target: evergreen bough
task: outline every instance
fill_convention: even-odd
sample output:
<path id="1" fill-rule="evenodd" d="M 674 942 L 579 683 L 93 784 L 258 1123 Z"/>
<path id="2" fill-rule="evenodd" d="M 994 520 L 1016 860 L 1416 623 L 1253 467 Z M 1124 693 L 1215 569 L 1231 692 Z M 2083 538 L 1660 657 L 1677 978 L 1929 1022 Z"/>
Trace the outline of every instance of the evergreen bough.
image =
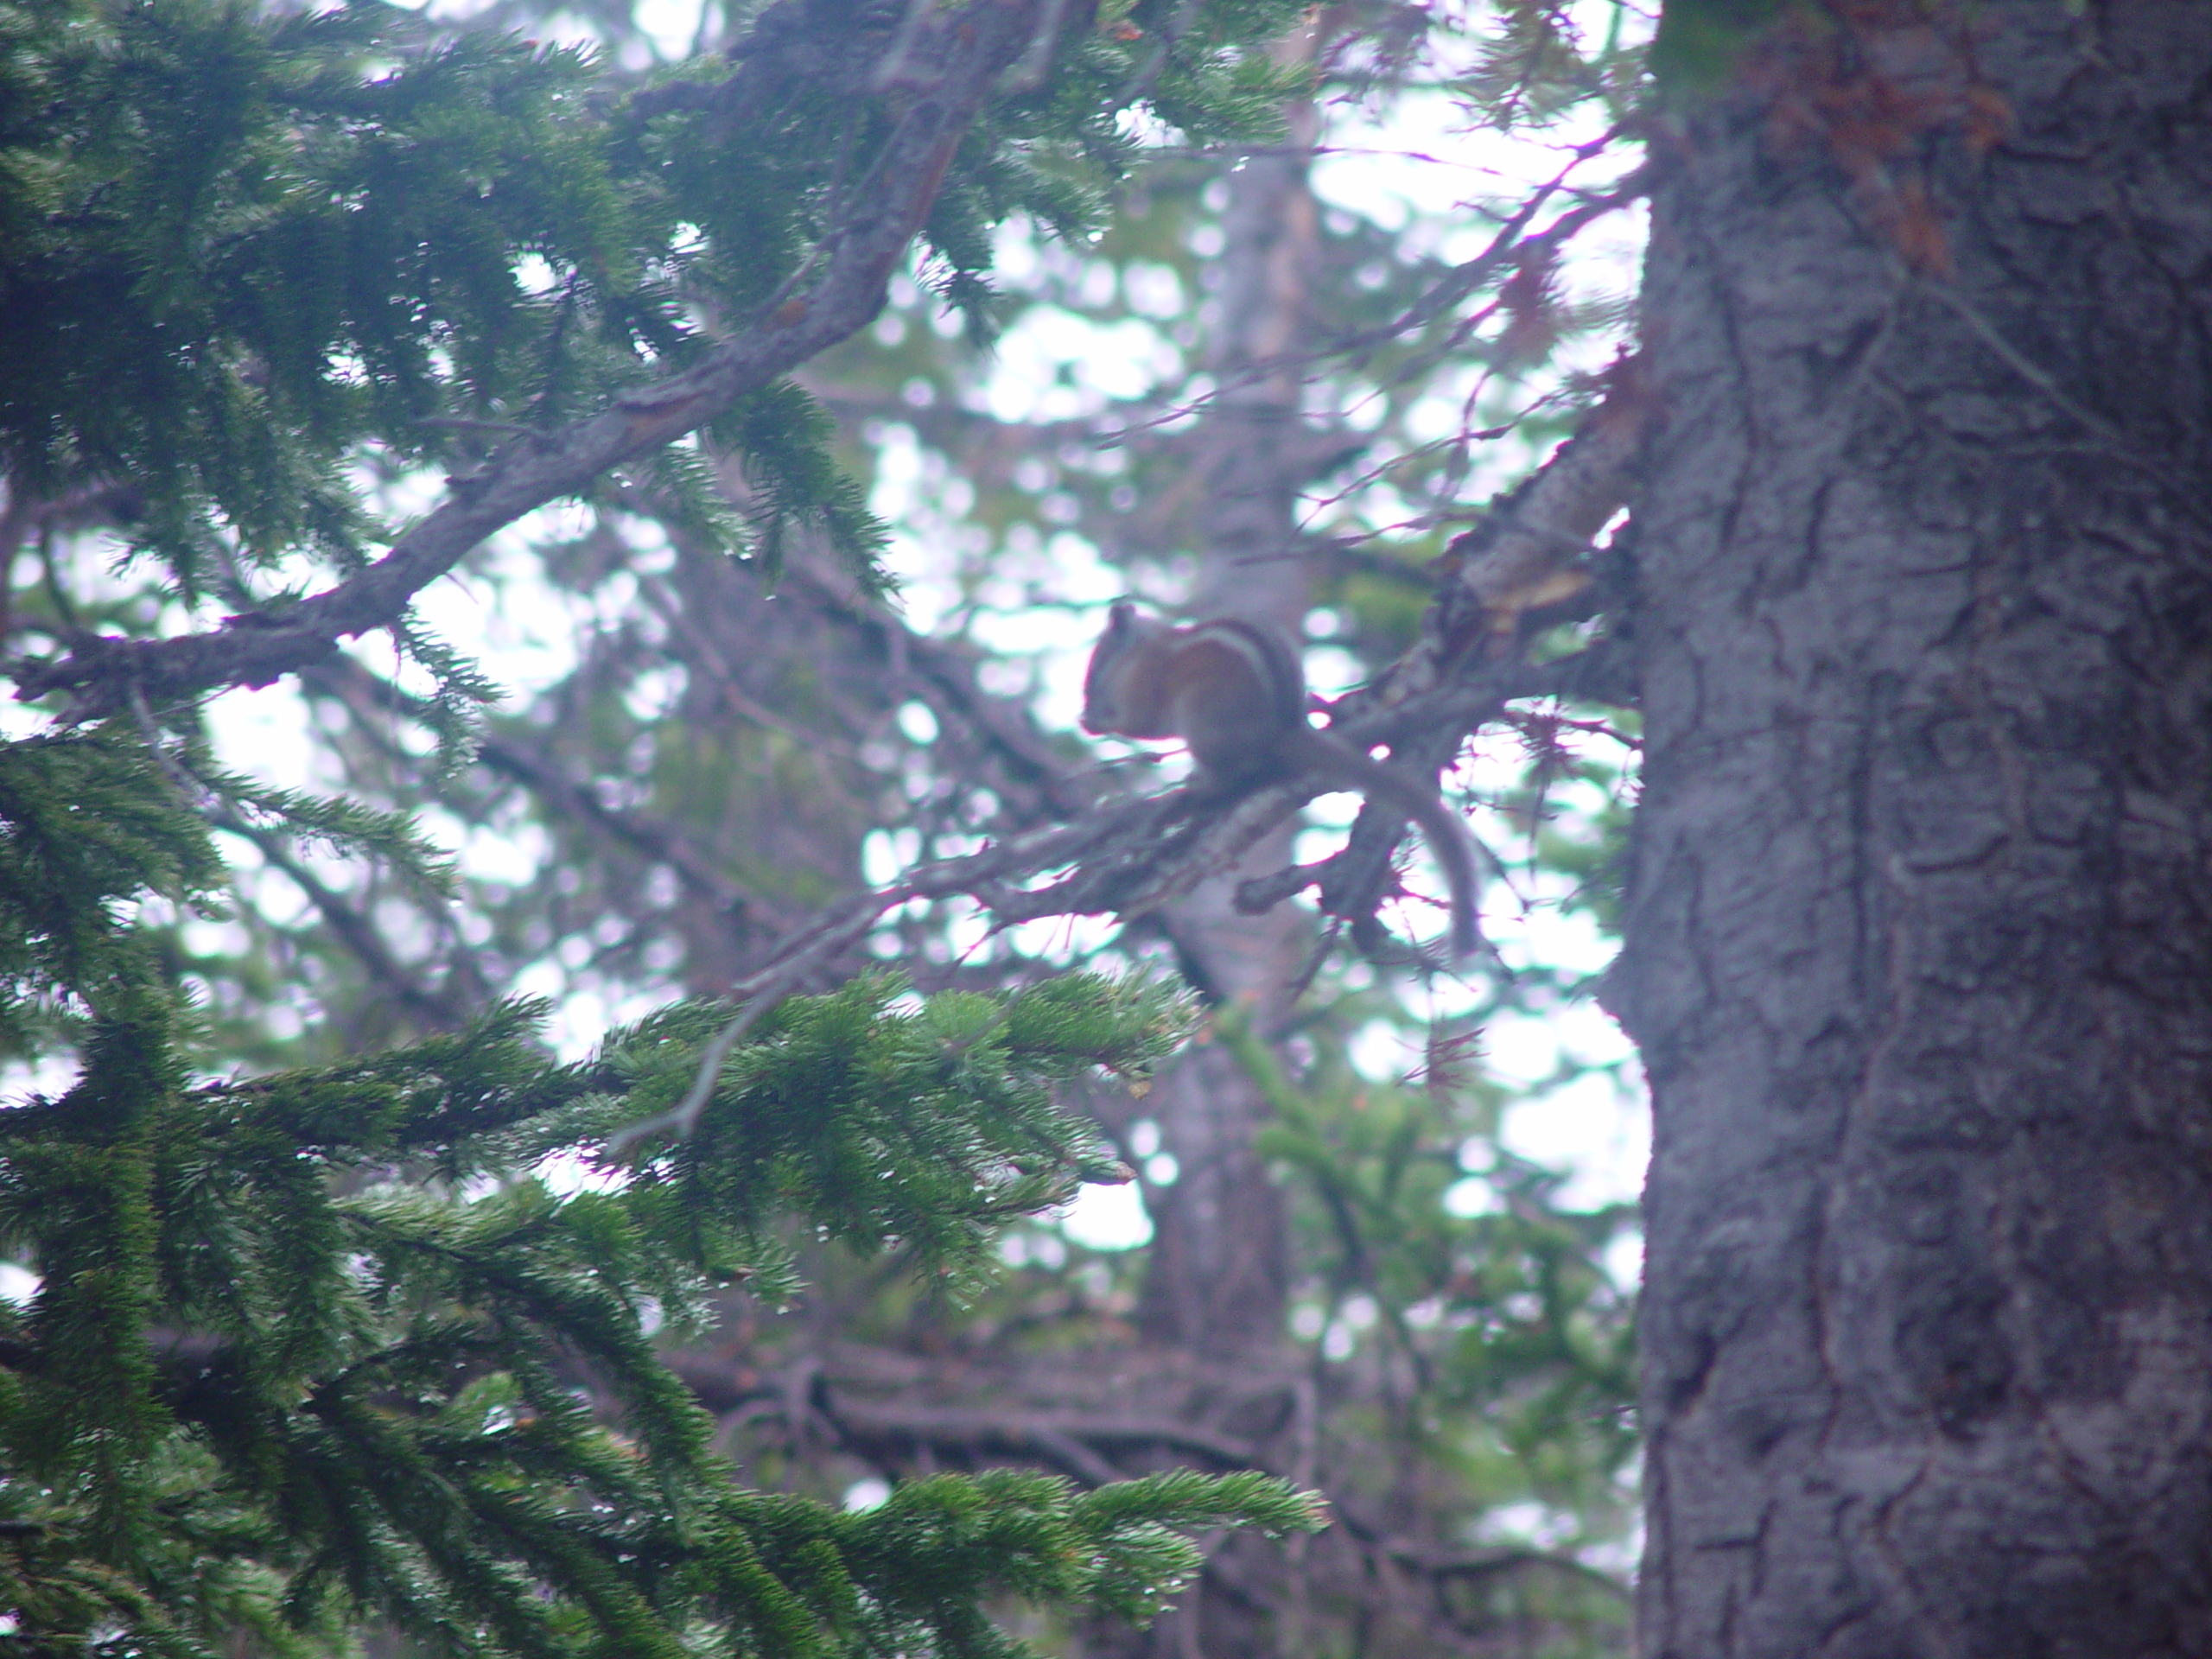
<path id="1" fill-rule="evenodd" d="M 613 1035 L 584 1063 L 551 1064 L 533 1036 L 540 1007 L 503 1003 L 459 1033 L 340 1065 L 230 1082 L 194 1077 L 190 1015 L 131 913 L 159 890 L 188 905 L 218 870 L 197 818 L 148 786 L 118 803 L 72 792 L 113 762 L 111 733 L 0 750 L 0 937 L 16 942 L 5 1014 L 41 1017 L 74 1036 L 83 1065 L 73 1087 L 0 1112 L 0 1245 L 41 1275 L 27 1305 L 0 1305 L 0 1597 L 18 1650 L 211 1656 L 247 1635 L 273 1653 L 326 1648 L 365 1616 L 390 1622 L 435 1652 L 537 1656 L 1014 1652 L 977 1608 L 1006 1592 L 1146 1616 L 1196 1565 L 1178 1529 L 1242 1522 L 1278 1530 L 1312 1524 L 1304 1499 L 1272 1480 L 1174 1474 L 1079 1494 L 1061 1479 L 1014 1471 L 910 1482 L 866 1514 L 745 1490 L 712 1449 L 713 1423 L 654 1351 L 652 1332 L 696 1332 L 719 1287 L 741 1279 L 772 1296 L 789 1282 L 777 1230 L 795 1220 L 867 1249 L 896 1245 L 927 1272 L 975 1271 L 1000 1226 L 1118 1172 L 1087 1123 L 1052 1105 L 1051 1084 L 1099 1066 L 1140 1072 L 1179 1039 L 1185 1011 L 1159 987 L 1070 976 L 1009 996 L 912 996 L 888 975 L 776 1007 L 728 1058 L 694 1133 L 608 1158 L 608 1135 L 681 1097 L 728 1008 L 690 1001 Z M 563 1157 L 591 1175 L 557 1190 L 534 1171 Z"/>
<path id="2" fill-rule="evenodd" d="M 342 1648 L 375 1621 L 431 1652 L 474 1655 L 993 1655 L 1014 1651 L 980 1605 L 1009 1593 L 1145 1618 L 1196 1567 L 1183 1528 L 1312 1526 L 1307 1502 L 1275 1481 L 1172 1473 L 1090 1491 L 1017 1471 L 909 1481 L 864 1514 L 745 1489 L 712 1449 L 712 1422 L 654 1353 L 653 1332 L 696 1331 L 720 1286 L 790 1288 L 779 1230 L 803 1225 L 955 1278 L 981 1267 L 997 1229 L 1116 1171 L 1090 1128 L 1052 1106 L 1051 1085 L 1096 1067 L 1141 1071 L 1180 1036 L 1183 1011 L 1159 989 L 1075 977 L 1003 998 L 908 995 L 891 976 L 776 1007 L 728 1057 L 692 1134 L 608 1153 L 611 1135 L 683 1099 L 729 1009 L 686 1002 L 614 1035 L 585 1064 L 552 1064 L 534 1035 L 542 1007 L 503 1002 L 455 1033 L 322 1067 L 220 1081 L 197 1030 L 172 923 L 213 903 L 224 874 L 211 832 L 280 829 L 436 884 L 443 877 L 404 822 L 226 775 L 208 761 L 190 696 L 150 697 L 122 669 L 86 719 L 0 744 L 0 1055 L 75 1078 L 0 1109 L 0 1249 L 39 1275 L 28 1301 L 0 1308 L 0 1644 L 24 1654 L 302 1654 Z M 467 477 L 490 448 L 580 418 L 711 349 L 715 321 L 754 313 L 803 272 L 902 121 L 893 97 L 833 97 L 837 53 L 874 48 L 899 9 L 780 0 L 757 25 L 831 65 L 765 103 L 716 95 L 743 68 L 721 58 L 619 86 L 584 52 L 433 24 L 376 1 L 264 14 L 239 0 L 19 0 L 0 6 L 0 440 L 8 531 L 105 523 L 191 620 L 217 599 L 240 626 L 278 626 L 308 588 L 360 570 L 389 537 L 365 485 L 425 466 Z M 924 276 L 988 331 L 989 228 L 1012 212 L 1078 230 L 1132 153 L 1119 110 L 1133 96 L 1194 136 L 1252 129 L 1285 86 L 1259 47 L 1297 11 L 1280 0 L 1064 6 L 1048 63 L 1008 77 L 957 148 L 921 229 Z M 702 439 L 635 460 L 633 477 L 771 567 L 791 526 L 810 524 L 869 584 L 879 531 L 828 454 L 829 425 L 801 391 L 776 383 L 713 419 Z M 66 651 L 163 629 L 156 612 L 73 600 L 49 562 L 43 609 L 16 620 Z M 388 625 L 456 716 L 491 687 L 397 613 Z M 710 454 L 741 463 L 756 498 L 743 523 L 711 495 Z"/>

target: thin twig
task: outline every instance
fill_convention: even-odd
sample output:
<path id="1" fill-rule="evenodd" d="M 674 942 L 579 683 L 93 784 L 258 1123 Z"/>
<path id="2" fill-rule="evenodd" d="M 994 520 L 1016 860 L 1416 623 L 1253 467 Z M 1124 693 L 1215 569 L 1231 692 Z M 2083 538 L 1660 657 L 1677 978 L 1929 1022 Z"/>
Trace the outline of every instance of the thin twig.
<path id="1" fill-rule="evenodd" d="M 302 892 L 339 941 L 373 977 L 415 1015 L 436 1030 L 452 1030 L 461 1023 L 460 1013 L 447 1001 L 424 988 L 395 954 L 372 921 L 305 868 L 286 837 L 251 822 L 177 758 L 164 743 L 141 687 L 132 686 L 127 700 L 143 741 L 181 804 L 212 828 L 237 836 L 252 844 L 271 867 L 280 871 Z"/>
<path id="2" fill-rule="evenodd" d="M 688 1139 L 712 1095 L 721 1068 L 734 1046 L 781 996 L 764 991 L 755 996 L 704 1046 L 692 1084 L 678 1104 L 669 1110 L 626 1127 L 608 1138 L 606 1149 L 609 1158 L 618 1158 L 639 1142 L 652 1135 L 673 1129 L 678 1139 Z"/>

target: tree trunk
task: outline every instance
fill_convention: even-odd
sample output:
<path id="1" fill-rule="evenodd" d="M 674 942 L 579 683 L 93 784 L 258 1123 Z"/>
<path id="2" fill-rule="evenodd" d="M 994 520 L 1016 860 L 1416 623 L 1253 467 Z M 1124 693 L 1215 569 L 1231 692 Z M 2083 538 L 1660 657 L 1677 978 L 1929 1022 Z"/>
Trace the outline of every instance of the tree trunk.
<path id="1" fill-rule="evenodd" d="M 1193 617 L 1246 616 L 1299 639 L 1311 601 L 1311 571 L 1299 548 L 1298 495 L 1314 474 L 1314 456 L 1341 448 L 1341 434 L 1317 429 L 1300 416 L 1300 375 L 1287 361 L 1312 331 L 1310 287 L 1319 260 L 1319 214 L 1307 177 L 1319 114 L 1303 100 L 1285 111 L 1290 132 L 1282 153 L 1255 158 L 1231 177 L 1218 283 L 1209 296 L 1207 369 L 1224 387 L 1191 435 L 1190 467 L 1204 486 L 1190 533 L 1198 567 L 1189 607 Z M 1289 1257 L 1282 1202 L 1252 1141 L 1271 1116 L 1257 1085 L 1223 1049 L 1198 1048 L 1162 1078 L 1159 1118 L 1182 1172 L 1174 1186 L 1150 1195 L 1157 1227 L 1139 1319 L 1144 1336 L 1212 1359 L 1276 1355 L 1285 1343 Z M 1166 918 L 1185 967 L 1210 997 L 1248 1005 L 1263 1031 L 1276 1031 L 1287 1014 L 1312 933 L 1300 911 L 1284 904 L 1258 918 L 1236 912 L 1231 894 L 1237 880 L 1287 864 L 1293 832 L 1287 825 L 1256 847 L 1238 870 L 1206 883 Z M 1303 27 L 1277 53 L 1293 62 L 1311 59 L 1313 32 Z"/>
<path id="2" fill-rule="evenodd" d="M 1656 1113 L 1643 1335 L 1650 1524 L 1640 1609 L 1646 1658 L 2212 1654 L 2212 5 L 1998 0 L 1925 28 L 1902 4 L 1856 7 L 1852 22 L 1768 42 L 1740 93 L 1690 121 L 1656 205 L 1644 324 L 1666 426 L 1636 513 L 1637 640 L 1649 744 L 1616 1002 L 1644 1050 Z"/>
<path id="3" fill-rule="evenodd" d="M 1188 533 L 1198 560 L 1190 614 L 1246 616 L 1300 638 L 1311 602 L 1311 571 L 1300 543 L 1299 493 L 1343 438 L 1301 414 L 1301 374 L 1287 360 L 1312 332 L 1311 287 L 1319 258 L 1319 212 L 1307 176 L 1319 112 L 1303 99 L 1285 110 L 1289 138 L 1281 153 L 1254 158 L 1230 177 L 1217 282 L 1208 296 L 1206 367 L 1223 388 L 1190 435 L 1189 466 L 1204 485 Z M 1173 1185 L 1147 1192 L 1155 1227 L 1136 1324 L 1156 1356 L 1184 1355 L 1219 1376 L 1245 1376 L 1249 1398 L 1236 1428 L 1278 1454 L 1299 1427 L 1283 1382 L 1298 1373 L 1286 1323 L 1292 1269 L 1287 1208 L 1255 1141 L 1273 1114 L 1256 1083 L 1224 1046 L 1196 1045 L 1162 1076 L 1152 1104 L 1180 1173 Z M 1305 913 L 1286 904 L 1256 918 L 1236 912 L 1231 893 L 1237 880 L 1288 863 L 1294 831 L 1287 824 L 1252 849 L 1240 869 L 1205 883 L 1163 918 L 1185 968 L 1209 997 L 1242 1007 L 1270 1035 L 1282 1028 L 1313 936 Z M 1281 1548 L 1227 1538 L 1212 1541 L 1207 1572 L 1148 1632 L 1093 1630 L 1087 1652 L 1177 1659 L 1259 1659 L 1284 1650 L 1274 1613 L 1285 1602 Z M 1310 22 L 1276 47 L 1279 61 L 1310 62 L 1317 42 Z M 1219 1399 L 1195 1393 L 1185 1408 L 1219 1409 Z M 1273 1467 L 1296 1460 L 1262 1455 Z"/>

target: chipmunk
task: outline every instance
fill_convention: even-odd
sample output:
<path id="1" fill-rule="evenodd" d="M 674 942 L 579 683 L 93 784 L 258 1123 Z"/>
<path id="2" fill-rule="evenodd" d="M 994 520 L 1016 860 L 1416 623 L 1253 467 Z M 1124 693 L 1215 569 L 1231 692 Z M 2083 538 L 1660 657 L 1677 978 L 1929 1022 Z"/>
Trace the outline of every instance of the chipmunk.
<path id="1" fill-rule="evenodd" d="M 1225 617 L 1183 627 L 1139 615 L 1133 604 L 1116 603 L 1087 669 L 1082 726 L 1087 732 L 1146 740 L 1180 737 L 1199 768 L 1192 786 L 1203 791 L 1239 792 L 1283 779 L 1303 776 L 1357 793 L 1420 825 L 1448 880 L 1451 895 L 1451 947 L 1455 960 L 1478 948 L 1476 855 L 1468 830 L 1437 795 L 1379 764 L 1361 749 L 1307 724 L 1306 685 L 1300 660 L 1288 643 L 1265 626 Z"/>

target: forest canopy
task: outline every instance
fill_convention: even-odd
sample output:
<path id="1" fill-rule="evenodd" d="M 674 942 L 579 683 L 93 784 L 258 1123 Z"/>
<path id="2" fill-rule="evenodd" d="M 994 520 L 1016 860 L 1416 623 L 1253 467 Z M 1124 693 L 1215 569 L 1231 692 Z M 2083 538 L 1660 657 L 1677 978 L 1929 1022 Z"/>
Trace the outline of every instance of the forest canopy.
<path id="1" fill-rule="evenodd" d="M 17 706 L 0 748 L 0 1242 L 22 1286 L 0 1309 L 0 1639 L 25 1651 L 856 1654 L 1111 1650 L 1167 1605 L 1224 1651 L 1414 1650 L 1515 1630 L 1558 1652 L 1617 1650 L 1628 1511 L 1628 1205 L 1585 1198 L 1501 1134 L 1516 1098 L 1616 1086 L 1624 1050 L 1561 1042 L 1517 1082 L 1484 1065 L 1480 1028 L 1591 1015 L 1633 740 L 1601 617 L 1609 570 L 1529 569 L 1524 549 L 1600 535 L 1635 424 L 1632 370 L 1605 365 L 1626 302 L 1564 276 L 1576 238 L 1634 210 L 1644 23 L 1621 6 L 1307 10 L 1274 0 L 709 4 L 679 50 L 623 5 L 454 13 L 163 0 L 0 8 L 0 632 Z M 1289 858 L 1295 778 L 1236 802 L 1145 791 L 1035 712 L 1050 666 L 1008 631 L 1090 629 L 1107 581 L 1166 607 L 1233 584 L 1372 687 L 1334 701 L 1331 725 L 1482 810 L 1489 953 L 1440 991 L 1423 874 L 1393 863 L 1402 828 L 1370 810 L 1319 865 Z M 1318 204 L 1306 177 L 1330 122 L 1439 121 L 1448 107 L 1554 154 L 1547 175 L 1395 226 Z M 458 581 L 506 617 L 560 618 L 556 672 L 462 647 L 432 620 Z M 1119 344 L 1039 377 L 1068 399 L 1001 417 L 990 401 L 1049 312 Z M 1150 1262 L 1073 1241 L 1053 1220 L 1090 1183 L 1140 1193 L 1160 1234 Z M 1208 929 L 1287 925 L 1252 995 Z M 1572 456 L 1487 508 L 1478 497 L 1581 427 Z M 1231 903 L 1203 918 L 1205 883 L 1257 846 Z M 288 698 L 264 751 L 232 710 Z M 1469 731 L 1501 740 L 1479 773 L 1450 774 Z M 1208 1129 L 1178 1086 L 1245 1115 Z M 1323 942 L 1281 901 L 1317 889 Z M 1249 1244 L 1257 1281 L 1207 1265 Z M 1558 918 L 1557 955 L 1515 927 Z"/>

